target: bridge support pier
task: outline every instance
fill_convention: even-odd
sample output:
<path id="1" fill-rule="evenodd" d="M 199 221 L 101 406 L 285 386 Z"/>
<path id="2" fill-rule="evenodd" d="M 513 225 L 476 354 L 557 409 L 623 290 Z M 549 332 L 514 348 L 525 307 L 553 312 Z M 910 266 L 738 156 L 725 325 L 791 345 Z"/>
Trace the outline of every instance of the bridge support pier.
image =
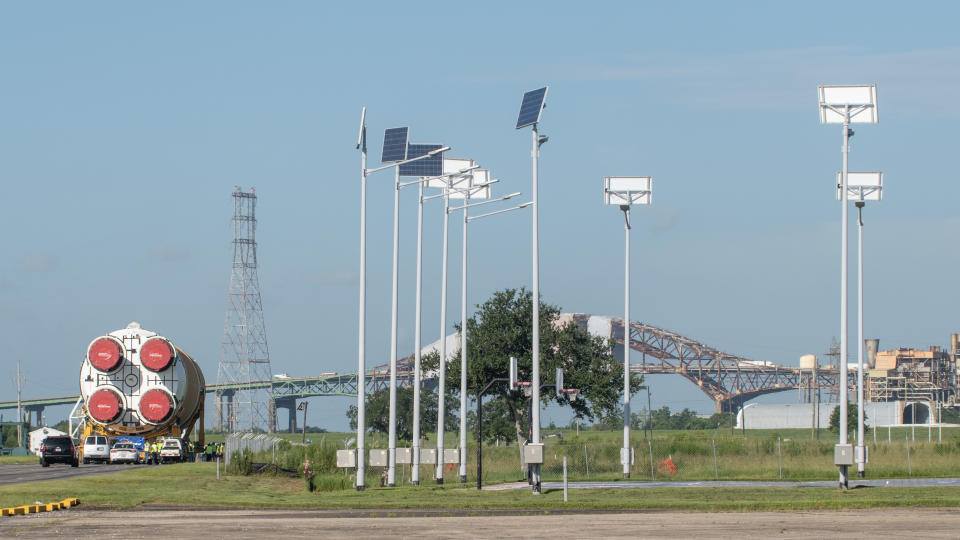
<path id="1" fill-rule="evenodd" d="M 297 433 L 297 423 L 296 418 L 297 402 L 296 398 L 292 397 L 275 398 L 275 408 L 279 409 L 283 408 L 287 409 L 288 413 L 287 431 L 290 433 Z"/>

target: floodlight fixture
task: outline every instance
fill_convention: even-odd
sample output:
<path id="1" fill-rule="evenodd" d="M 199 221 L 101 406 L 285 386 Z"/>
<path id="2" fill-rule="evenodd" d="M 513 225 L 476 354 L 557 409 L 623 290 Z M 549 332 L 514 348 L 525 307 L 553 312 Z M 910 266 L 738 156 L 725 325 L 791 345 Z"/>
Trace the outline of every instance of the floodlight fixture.
<path id="1" fill-rule="evenodd" d="M 498 180 L 490 180 L 490 171 L 486 169 L 475 169 L 459 178 L 455 178 L 451 180 L 449 195 L 450 199 L 489 199 L 491 195 L 491 185 Z"/>
<path id="2" fill-rule="evenodd" d="M 365 136 L 366 132 L 365 119 L 366 108 L 362 106 L 361 119 L 360 126 L 358 135 L 358 139 L 356 148 L 360 150 L 362 146 L 365 146 Z"/>
<path id="3" fill-rule="evenodd" d="M 821 123 L 834 123 L 838 124 L 853 123 L 878 123 L 877 92 L 875 83 L 868 85 L 822 85 L 818 87 Z"/>
<path id="4" fill-rule="evenodd" d="M 604 204 L 609 205 L 650 205 L 652 202 L 652 177 L 648 176 L 633 176 L 629 177 L 604 177 Z"/>
<path id="5" fill-rule="evenodd" d="M 883 172 L 855 172 L 849 171 L 847 178 L 847 184 L 848 200 L 861 201 L 881 201 L 883 198 Z M 841 190 L 842 182 L 842 172 L 837 171 L 837 200 L 842 200 L 842 194 Z"/>

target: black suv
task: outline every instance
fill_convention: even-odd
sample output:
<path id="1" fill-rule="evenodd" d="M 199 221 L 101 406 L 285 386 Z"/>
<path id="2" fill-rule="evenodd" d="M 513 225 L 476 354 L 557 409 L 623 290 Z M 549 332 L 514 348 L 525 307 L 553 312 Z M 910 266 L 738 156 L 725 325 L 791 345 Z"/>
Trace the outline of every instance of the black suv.
<path id="1" fill-rule="evenodd" d="M 73 467 L 78 467 L 79 463 L 79 457 L 77 448 L 70 436 L 49 436 L 43 440 L 40 446 L 39 461 L 42 467 L 47 467 L 52 463 L 60 463 L 69 464 Z"/>

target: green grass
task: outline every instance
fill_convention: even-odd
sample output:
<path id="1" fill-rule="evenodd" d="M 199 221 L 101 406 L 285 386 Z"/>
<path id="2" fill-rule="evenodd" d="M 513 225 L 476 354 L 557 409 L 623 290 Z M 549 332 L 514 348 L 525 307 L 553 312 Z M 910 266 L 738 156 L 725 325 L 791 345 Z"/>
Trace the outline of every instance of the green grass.
<path id="1" fill-rule="evenodd" d="M 464 487 L 458 484 L 409 486 L 390 488 L 370 487 L 363 492 L 347 489 L 306 493 L 302 479 L 265 476 L 224 476 L 218 482 L 214 463 L 172 465 L 60 480 L 0 487 L 0 506 L 15 506 L 39 501 L 48 502 L 76 496 L 86 506 L 122 508 L 145 504 L 166 504 L 184 506 L 260 508 L 403 509 L 422 509 L 477 510 L 518 509 L 542 512 L 566 510 L 639 510 L 668 509 L 698 511 L 732 511 L 842 509 L 903 506 L 910 507 L 960 507 L 960 487 L 892 488 L 859 488 L 844 492 L 831 488 L 685 488 L 570 490 L 568 503 L 562 502 L 562 490 L 549 490 L 541 496 L 532 496 L 528 490 L 479 492 L 472 486 Z"/>
<path id="2" fill-rule="evenodd" d="M 32 454 L 21 456 L 0 456 L 0 465 L 7 464 L 34 464 L 38 463 L 38 457 Z"/>

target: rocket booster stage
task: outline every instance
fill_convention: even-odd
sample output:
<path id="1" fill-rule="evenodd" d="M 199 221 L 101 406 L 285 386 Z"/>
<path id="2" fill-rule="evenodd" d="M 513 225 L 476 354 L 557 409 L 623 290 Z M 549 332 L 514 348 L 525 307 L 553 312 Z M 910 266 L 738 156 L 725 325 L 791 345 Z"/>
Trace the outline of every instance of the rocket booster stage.
<path id="1" fill-rule="evenodd" d="M 205 383 L 203 375 L 197 363 L 169 340 L 155 333 L 141 328 L 135 321 L 125 328 L 95 339 L 90 343 L 80 371 L 80 389 L 88 420 L 109 434 L 151 436 L 173 430 L 179 433 L 189 433 L 194 423 L 202 412 Z"/>

